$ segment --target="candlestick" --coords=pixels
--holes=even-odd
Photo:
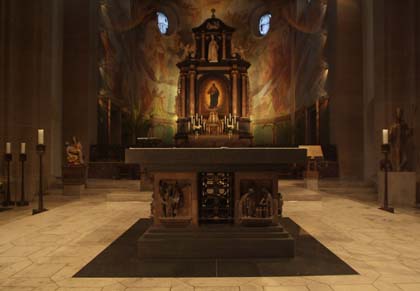
[[[20,149],[20,153],[22,154],[26,154],[26,143],[21,143]]]
[[[12,160],[12,155],[11,153],[7,153],[4,155],[4,159],[6,163],[7,177],[7,184],[5,202],[4,200],[2,204],[4,207],[8,207],[14,205],[14,202],[11,201],[10,176],[10,164]],[[8,144],[10,144],[9,142]]]
[[[6,154],[11,154],[11,144],[12,143],[8,142],[6,144]]]
[[[389,142],[389,133],[388,129],[383,129],[382,132],[382,136],[383,144],[388,144]]]
[[[39,182],[38,205],[38,209],[33,209],[33,215],[41,213],[48,210],[44,208],[43,201],[43,154],[45,153],[46,147],[44,144],[38,144],[36,148],[37,152],[39,156]],[[43,137],[43,129],[42,131],[42,139]],[[38,140],[43,142],[43,138],[42,140]]]
[[[26,150],[26,145],[27,144],[23,143],[21,145],[21,153],[22,151],[24,152],[20,154],[21,168],[21,200],[17,202],[17,205],[20,206],[25,206],[29,205],[29,202],[25,200],[25,177],[24,164],[27,159],[27,156],[25,152]]]
[[[391,164],[388,157],[390,150],[390,146],[387,142],[386,144],[383,144],[381,148],[384,155],[383,165],[382,163],[381,166],[382,170],[383,168],[384,174],[384,197],[383,206],[378,209],[386,211],[394,214],[394,208],[388,206],[388,172],[391,167]],[[383,142],[387,141],[384,137]]]
[[[44,129],[38,129],[38,145],[44,145]]]

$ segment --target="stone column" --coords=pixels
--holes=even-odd
[[[201,60],[204,61],[206,60],[205,55],[206,52],[205,47],[206,41],[205,43],[205,38],[206,36],[204,32],[201,35]]]
[[[181,75],[181,88],[180,92],[181,98],[181,113],[180,111],[181,116],[179,117],[185,117],[186,115],[186,75],[187,74],[183,73]]]
[[[237,116],[238,114],[238,86],[237,88],[238,82],[238,72],[236,68],[234,67],[232,71],[232,112],[233,116]]]
[[[226,60],[226,35],[223,31],[222,36],[222,43],[223,41],[222,46],[223,44],[222,53],[222,60]]]
[[[247,109],[247,101],[248,97],[247,86],[248,78],[246,73],[243,73],[242,76],[242,112],[241,112],[242,117],[247,117],[248,114]]]
[[[196,72],[193,66],[190,68],[189,77],[189,83],[190,87],[189,94],[190,116],[196,115],[195,114],[195,84]]]

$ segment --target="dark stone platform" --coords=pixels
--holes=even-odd
[[[280,226],[256,227],[244,227],[229,225],[219,225],[202,225],[198,228],[169,228],[154,226],[150,227],[138,240],[138,257],[142,259],[211,259],[217,258],[221,259],[258,258],[275,258],[294,257],[295,253],[295,242],[291,235]]]
[[[152,219],[141,219],[137,222],[78,272],[73,276],[80,278],[110,278],[121,277],[139,278],[195,277],[240,277],[303,276],[342,275],[357,275],[357,272],[324,246],[292,220],[288,218],[280,218],[280,222],[296,241],[296,253],[295,258],[235,259],[141,259],[136,256],[138,239],[152,224]]]

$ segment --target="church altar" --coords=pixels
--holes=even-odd
[[[289,257],[294,255],[294,240],[278,223],[279,202],[278,197],[278,170],[286,164],[306,164],[306,150],[295,148],[131,148],[126,150],[126,163],[140,164],[143,180],[146,176],[151,179],[153,186],[153,200],[152,204],[153,226],[138,240],[138,255],[142,258],[166,258],[187,257],[198,258],[221,257]],[[203,235],[203,230],[210,224],[222,225],[220,229],[212,229],[213,233]],[[242,244],[240,250],[227,249],[233,242]],[[210,243],[214,248],[207,248]],[[201,252],[206,247],[206,253]]]

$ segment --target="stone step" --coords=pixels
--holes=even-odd
[[[377,194],[377,190],[375,188],[367,187],[320,187],[319,190],[323,192],[339,194],[351,194],[355,193],[364,194]]]
[[[113,192],[106,195],[107,201],[112,202],[128,202],[132,201],[143,202],[151,202],[152,200],[152,192],[148,192],[148,191],[144,192],[139,191],[135,192]]]
[[[220,228],[201,226],[198,228],[185,229],[185,228],[176,229],[157,227],[151,227],[139,238],[137,246],[138,256],[143,259],[182,259],[194,259],[198,258],[202,259],[219,258],[264,258],[287,257],[293,257],[295,253],[295,240],[281,227],[266,227],[256,228],[234,227],[227,228],[221,225]]]

